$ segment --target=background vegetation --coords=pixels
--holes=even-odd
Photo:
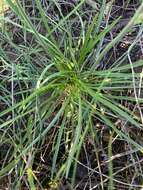
[[[41,0],[30,1],[26,0],[13,2],[12,0],[5,0],[10,8],[0,19],[1,23],[0,36],[0,141],[0,184],[2,189],[65,189],[118,189],[141,189],[143,184],[142,161],[143,161],[142,136],[143,118],[142,111],[143,107],[142,82],[143,74],[142,70],[143,62],[143,29],[142,25],[143,17],[143,1],[104,1],[69,1]]]

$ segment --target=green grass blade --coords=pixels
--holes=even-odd
[[[82,123],[82,108],[81,97],[79,97],[79,104],[78,119],[78,124],[75,130],[76,130],[75,133],[75,138],[71,145],[69,152],[69,155],[67,161],[66,174],[66,178],[68,178],[72,162],[73,162],[73,158],[75,154],[77,149],[77,144],[79,143],[80,135],[81,137]]]

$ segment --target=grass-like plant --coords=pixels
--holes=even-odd
[[[110,66],[106,65],[105,58],[109,52],[122,38],[127,32],[132,30],[132,26],[141,22],[141,17],[143,6],[143,2],[129,23],[114,40],[104,45],[104,39],[119,21],[119,19],[110,24],[108,22],[106,26],[102,31],[100,28],[104,15],[105,1],[101,4],[101,11],[95,15],[91,22],[85,24],[79,9],[85,4],[83,0],[76,6],[65,17],[60,10],[59,4],[55,2],[61,18],[58,22],[54,21],[50,16],[46,15],[44,9],[39,0],[35,0],[35,18],[29,16],[19,0],[14,3],[10,0],[6,1],[18,17],[19,21],[11,20],[7,17],[0,19],[11,26],[20,30],[24,40],[19,44],[13,41],[11,32],[9,28],[1,31],[0,57],[1,67],[0,74],[1,81],[0,85],[1,97],[0,127],[1,133],[1,147],[7,147],[7,153],[4,152],[4,159],[1,167],[0,176],[11,174],[16,176],[15,182],[13,186],[19,188],[22,180],[27,173],[29,185],[31,189],[36,189],[35,180],[39,186],[38,180],[34,174],[33,167],[36,155],[41,147],[46,144],[53,132],[54,133],[51,149],[52,163],[50,167],[51,176],[51,180],[58,180],[63,177],[70,178],[73,186],[74,184],[77,163],[82,145],[87,134],[92,134],[96,133],[96,124],[99,123],[107,127],[109,131],[113,132],[126,141],[133,147],[142,151],[142,146],[130,137],[125,128],[133,127],[142,129],[142,116],[140,110],[140,105],[143,101],[137,94],[136,91],[142,89],[141,79],[142,73],[133,71],[134,69],[143,66],[143,60],[132,63],[133,61],[127,62],[127,57],[130,57],[131,46],[125,55]],[[78,18],[81,26],[78,37],[74,37],[72,29],[72,16]],[[132,111],[123,104],[124,102],[137,104],[140,115],[136,116],[133,109]],[[115,123],[119,118],[125,125],[119,130]],[[39,33],[38,24],[45,29],[44,32]],[[128,97],[127,93],[129,90],[134,92],[134,96]],[[110,171],[110,185],[113,186],[112,171]],[[62,147],[62,157],[58,157]],[[27,39],[29,34],[31,38],[29,43]],[[101,69],[102,61],[105,67]],[[7,41],[8,46],[3,45]],[[9,46],[11,52],[8,51]],[[136,40],[141,36],[139,35]]]

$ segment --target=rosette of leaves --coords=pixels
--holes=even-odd
[[[142,76],[140,72],[135,72],[134,69],[143,66],[143,61],[141,60],[134,63],[126,61],[131,49],[123,56],[110,65],[105,62],[109,52],[133,26],[142,6],[129,23],[113,41],[104,44],[105,38],[120,19],[108,24],[101,31],[100,27],[104,17],[104,2],[101,7],[101,11],[95,15],[90,23],[85,24],[80,14],[80,9],[83,5],[85,1],[82,1],[76,6],[65,16],[60,11],[60,20],[56,22],[46,14],[44,9],[39,0],[35,0],[35,6],[38,13],[38,18],[34,20],[27,14],[25,9],[19,1],[14,4],[11,0],[7,0],[11,8],[19,18],[19,22],[13,21],[7,18],[0,18],[11,25],[20,29],[24,41],[20,44],[16,44],[11,37],[11,33],[5,31],[0,35],[3,36],[0,52],[2,74],[1,75],[1,85],[0,87],[2,92],[1,99],[3,107],[0,115],[1,127],[0,125],[2,141],[8,143],[11,150],[10,157],[6,159],[9,163],[6,162],[1,168],[0,175],[3,175],[12,170],[17,166],[17,176],[20,180],[27,167],[32,167],[35,155],[38,150],[46,141],[52,131],[56,131],[51,150],[52,159],[51,176],[52,179],[71,175],[75,176],[76,166],[81,147],[87,134],[92,130],[96,132],[96,123],[100,123],[136,148],[142,151],[142,146],[135,141],[125,132],[124,128],[133,127],[141,129],[142,125],[141,114],[135,115],[134,111],[125,106],[124,102],[139,106],[143,101],[140,97],[130,96],[127,95],[129,91],[134,92],[142,88],[141,79]],[[78,37],[74,37],[71,24],[74,17],[78,18],[81,25]],[[2,46],[5,39],[9,40],[9,46],[12,47],[15,56],[11,59],[6,48]],[[119,130],[115,124],[118,118],[124,122],[124,126]],[[58,156],[61,146],[64,147],[64,155],[60,161]],[[44,32],[40,32],[37,25],[37,21],[45,28]],[[29,34],[31,38],[31,42],[27,41]],[[75,170],[70,170],[72,165]],[[59,166],[57,163],[63,163]],[[104,67],[100,66],[104,63]]]

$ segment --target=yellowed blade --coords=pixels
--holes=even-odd
[[[6,0],[0,0],[0,16],[3,16],[5,12],[9,9],[9,5],[7,4]],[[15,0],[12,1],[14,2]]]

